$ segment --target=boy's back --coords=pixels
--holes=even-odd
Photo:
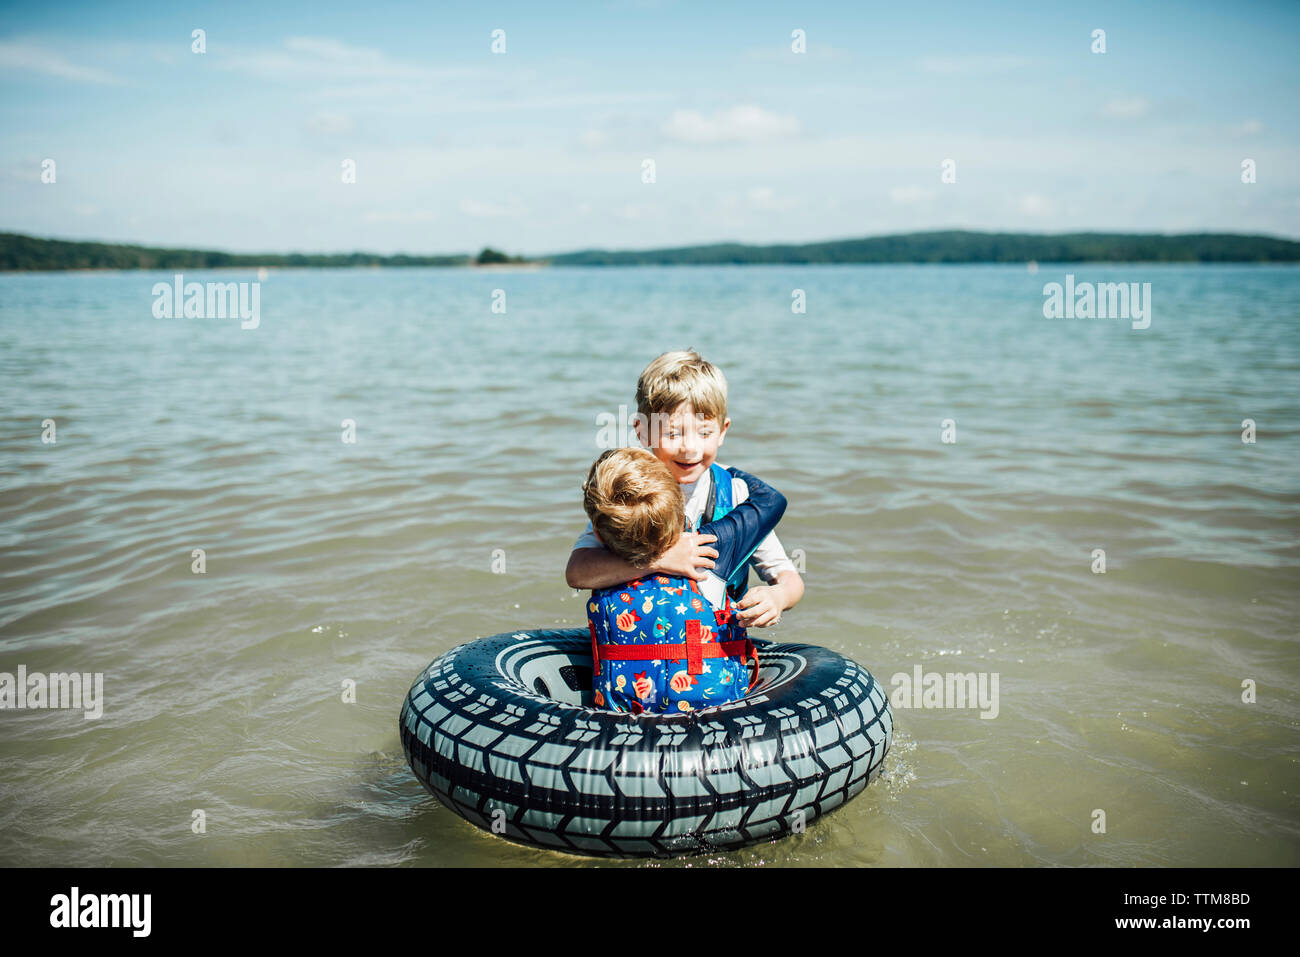
[[[650,574],[592,592],[587,608],[592,648],[596,706],[635,713],[696,710],[740,699],[748,689],[757,661],[754,647],[734,613],[725,583],[778,523],[786,507],[784,496],[752,475],[733,470],[750,492],[747,499],[700,529],[716,537],[717,564],[703,582],[680,576]],[[615,552],[647,562],[680,535],[686,523],[680,489],[666,468],[645,450],[626,449],[606,453],[594,464],[584,487],[584,506],[599,528],[599,535]],[[642,535],[656,536],[652,547],[643,547]]]

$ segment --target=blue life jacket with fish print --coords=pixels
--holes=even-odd
[[[636,714],[696,710],[738,700],[745,695],[757,674],[757,655],[745,629],[737,623],[728,595],[721,610],[715,610],[692,578],[654,575],[610,588],[594,590],[588,602],[588,618],[593,647],[593,688],[596,707]]]
[[[692,578],[656,574],[592,592],[587,605],[593,656],[593,698],[597,707],[632,713],[689,712],[742,699],[757,678],[757,655],[752,642],[736,620],[730,589],[723,592],[723,608],[715,609]],[[786,501],[780,493],[746,473],[732,470],[750,486],[750,499],[737,508],[731,494],[732,473],[716,467],[706,515],[712,520],[699,529],[718,535],[718,577],[735,578],[738,570],[742,589],[748,557],[782,517]]]

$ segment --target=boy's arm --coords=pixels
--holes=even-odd
[[[786,508],[786,499],[781,493],[752,475],[735,468],[728,468],[728,472],[745,482],[749,490],[748,498],[720,519],[702,526],[700,532],[717,535],[715,547],[719,556],[715,563],[715,574],[725,579],[744,563],[779,522]]]
[[[704,580],[713,567],[718,553],[709,545],[716,540],[714,535],[684,532],[673,545],[650,568],[639,568],[628,563],[603,547],[582,547],[573,549],[566,567],[566,582],[573,589],[596,589],[614,586],[653,573],[658,573]]]
[[[566,583],[573,589],[595,589],[607,587],[636,578],[638,574],[625,562],[603,547],[575,548],[571,553],[565,571]]]
[[[774,583],[755,586],[749,589],[738,603],[737,619],[743,627],[765,627],[779,622],[782,612],[796,605],[804,593],[804,583],[796,569],[782,570]]]

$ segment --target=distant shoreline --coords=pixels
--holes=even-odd
[[[631,251],[587,250],[539,257],[511,257],[488,247],[478,254],[428,256],[367,254],[256,254],[47,239],[12,233],[0,233],[0,272],[15,272],[261,268],[363,268],[454,267],[504,270],[575,266],[663,266],[900,264],[1151,263],[1300,263],[1300,241],[1268,236],[1221,233],[1171,234],[1113,234],[1093,233],[1033,234],[938,231],[802,244],[754,245],[732,243]]]

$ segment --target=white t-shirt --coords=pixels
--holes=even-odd
[[[766,583],[774,583],[781,572],[797,570],[786,554],[776,534],[772,532],[763,540],[750,558],[750,564]],[[700,480],[682,487],[687,521],[694,527],[701,517],[708,497],[709,484],[707,471]],[[721,609],[726,583],[709,569],[709,578],[700,583],[704,595],[717,608]],[[575,543],[574,550],[603,547],[589,521],[585,530]],[[741,479],[732,477],[733,503],[737,505],[747,500],[749,492],[748,485]]]

